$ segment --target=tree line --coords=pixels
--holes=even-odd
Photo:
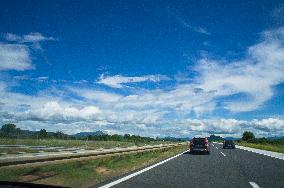
[[[245,131],[242,136],[242,139],[239,141],[244,141],[249,143],[264,144],[284,144],[284,142],[283,138],[281,139],[271,139],[263,137],[261,138],[256,138],[254,134],[255,133],[253,133],[249,131]]]
[[[70,136],[59,131],[55,132],[48,132],[44,129],[39,130],[41,131],[36,131],[22,130],[19,128],[17,128],[15,124],[8,123],[3,125],[0,130],[0,137],[13,138],[58,138],[62,139],[67,138]]]
[[[126,134],[124,135],[117,135],[119,134],[109,135],[104,133],[99,135],[93,135],[95,136],[90,135],[84,136],[69,135],[64,133],[60,131],[54,132],[47,132],[44,128],[39,131],[34,131],[22,130],[19,128],[17,128],[15,124],[5,124],[1,127],[0,132],[0,137],[5,138],[23,138],[42,139],[46,139],[50,138],[59,139],[89,140],[106,141],[121,141],[142,142],[148,142],[160,140],[159,138],[142,137],[142,136]]]
[[[102,133],[98,135],[90,135],[84,136],[70,135],[66,134],[60,131],[54,132],[48,132],[44,129],[37,131],[22,130],[19,128],[17,128],[15,124],[8,123],[10,124],[5,124],[1,127],[0,132],[0,137],[5,138],[20,138],[43,139],[72,139],[81,140],[114,141],[141,142],[161,141],[184,141],[183,139],[173,138],[169,137],[163,138],[153,138],[127,134],[121,135],[116,134],[112,135],[107,135],[109,134]],[[270,144],[284,144],[284,139],[279,139],[259,138],[255,138],[255,134],[249,131],[245,131],[242,136],[242,138],[238,141],[243,141],[251,143]],[[223,138],[219,136],[211,135],[209,138],[210,141],[223,140]]]

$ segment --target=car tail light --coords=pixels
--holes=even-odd
[[[205,142],[205,147],[209,147],[209,144],[207,140]]]

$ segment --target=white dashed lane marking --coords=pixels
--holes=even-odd
[[[254,188],[259,188],[261,187],[254,182],[249,182],[250,185]]]

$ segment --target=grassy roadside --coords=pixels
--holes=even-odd
[[[284,145],[280,144],[270,144],[266,143],[268,144],[254,143],[250,143],[242,141],[235,144],[239,145],[258,149],[259,149],[271,151],[275,152],[284,153]]]
[[[17,181],[26,182],[41,183],[45,184],[65,186],[70,187],[88,187],[100,183],[109,179],[129,172],[164,159],[186,150],[188,148],[185,146],[179,146],[179,147],[164,149],[166,150],[159,150],[148,152],[143,153],[129,154],[98,159],[85,161],[68,162],[68,163],[48,165],[49,166],[29,167],[12,167],[0,168],[0,180],[4,181]]]
[[[27,153],[37,153],[43,150],[28,148],[0,148],[0,156],[4,154],[12,154]],[[47,151],[46,149],[43,151],[48,152],[56,152],[57,150],[48,149]]]
[[[126,142],[116,141],[92,141],[76,140],[72,140],[52,139],[38,139],[40,140],[34,139],[18,139],[4,138],[0,138],[0,145],[23,145],[38,146],[59,147],[78,147],[88,149],[95,149],[104,148],[109,149],[107,148],[121,147],[142,146],[146,144],[149,145],[154,145],[162,143],[166,144],[170,142],[156,142],[158,141],[143,143]]]

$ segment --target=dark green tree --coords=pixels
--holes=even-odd
[[[250,141],[255,139],[255,137],[253,133],[248,131],[246,131],[243,133],[242,140],[246,141]]]
[[[65,135],[63,132],[59,131],[58,131],[54,134],[55,138],[62,139],[66,136]]]
[[[41,129],[39,132],[39,137],[42,138],[46,138],[47,136],[47,131],[45,129]]]
[[[130,140],[131,137],[130,134],[125,134],[124,137],[126,140]]]
[[[10,136],[15,135],[19,132],[19,129],[17,129],[15,124],[14,124],[8,123],[10,124],[4,124],[1,129],[2,134],[6,136]]]

